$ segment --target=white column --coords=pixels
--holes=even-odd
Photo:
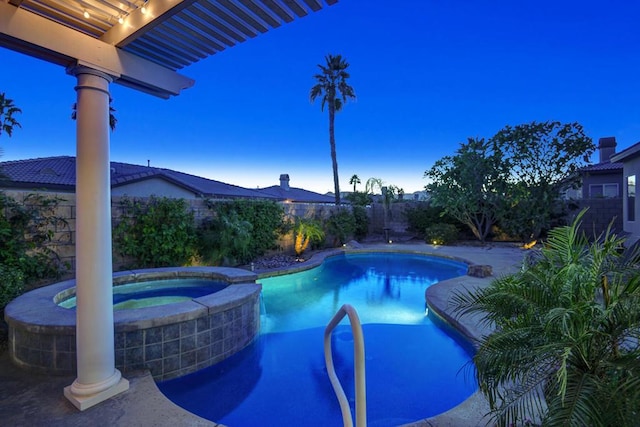
[[[74,383],[64,389],[64,395],[81,411],[128,389],[128,382],[115,367],[114,332],[112,293],[112,253],[109,137],[109,84],[112,80],[110,76],[87,67],[77,67],[69,71],[77,77],[77,108],[76,112],[77,132],[76,183],[76,290],[77,301],[76,312],[77,377]]]

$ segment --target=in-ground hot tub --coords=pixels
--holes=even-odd
[[[149,369],[155,380],[164,380],[184,375],[214,364],[241,350],[257,336],[260,326],[260,285],[255,283],[257,277],[254,273],[239,269],[215,267],[186,267],[131,271],[114,273],[114,287],[135,283],[184,279],[224,282],[229,286],[213,287],[211,293],[177,302],[114,311],[116,367],[124,373],[135,370]],[[58,305],[74,296],[76,283],[74,279],[34,290],[15,299],[5,309],[5,319],[9,326],[9,350],[12,361],[18,366],[36,372],[64,375],[71,375],[76,373],[76,310]]]
[[[142,281],[130,283],[118,284],[113,287],[113,310],[135,309],[176,303],[190,300],[212,294],[221,291],[230,285],[228,282],[206,278],[200,278],[182,277],[184,278]],[[70,309],[76,309],[76,294],[67,296],[65,292],[57,295],[54,299],[62,307]]]

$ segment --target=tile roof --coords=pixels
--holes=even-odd
[[[277,185],[256,190],[262,193],[276,197],[281,200],[287,200],[292,202],[313,203],[322,203],[335,204],[335,197],[321,194],[299,188],[289,187],[288,190],[278,185]]]
[[[581,172],[608,172],[623,171],[623,163],[619,162],[612,162],[606,161],[608,162],[604,162],[592,165],[587,166],[580,169]]]
[[[163,179],[193,192],[201,197],[264,198],[271,199],[275,197],[265,193],[168,169],[117,162],[111,162],[111,184],[113,188],[153,178]],[[56,190],[74,191],[76,178],[76,159],[72,156],[53,157],[0,162],[0,172],[10,179],[3,182],[11,187],[32,188],[37,188],[41,187]]]

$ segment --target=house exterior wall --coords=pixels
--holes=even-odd
[[[181,187],[162,179],[154,178],[111,188],[112,196],[146,197],[153,195],[172,198],[181,198],[189,200],[196,198],[196,194]]]
[[[614,174],[585,174],[583,178],[582,197],[584,199],[589,199],[594,197],[590,194],[590,190],[592,185],[615,184],[618,190],[618,197],[622,197],[623,180],[622,176],[619,172]]]
[[[637,187],[635,197],[629,197],[628,190],[627,179],[632,176],[635,176],[636,180],[636,186],[640,179],[640,157],[624,159],[623,176],[623,209],[624,229],[629,235],[628,240],[630,244],[640,239],[640,202]],[[630,203],[635,213],[635,218],[629,218]]]
[[[623,200],[620,196],[619,198],[606,198],[584,199],[576,201],[576,208],[567,218],[567,222],[572,222],[578,213],[585,208],[588,208],[583,217],[581,223],[581,230],[585,232],[590,239],[606,231],[607,228],[611,223],[613,232],[620,234],[624,232],[623,223]]]

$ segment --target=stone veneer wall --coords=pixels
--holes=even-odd
[[[222,291],[186,302],[129,310],[114,311],[115,333],[115,366],[124,373],[148,368],[156,381],[160,381],[181,376],[217,363],[246,347],[260,332],[260,299],[261,285],[254,283],[232,283]],[[75,311],[60,307],[54,301],[60,293],[69,295],[71,280],[31,291],[16,299],[5,308],[5,319],[9,326],[9,351],[12,362],[24,369],[34,372],[58,375],[74,375],[76,367]],[[247,271],[233,280],[239,281],[250,275],[255,280],[256,276]]]

